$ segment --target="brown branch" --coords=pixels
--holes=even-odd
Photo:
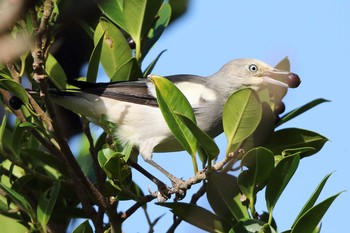
[[[156,198],[152,195],[147,195],[145,196],[139,200],[127,210],[119,215],[120,221],[123,222],[134,213],[134,212],[145,204],[155,199]]]

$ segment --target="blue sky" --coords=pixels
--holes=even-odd
[[[350,79],[348,70],[350,61],[350,1],[261,1],[242,1],[224,0],[218,1],[192,0],[187,15],[167,29],[144,63],[146,65],[162,50],[167,49],[153,72],[160,75],[179,74],[183,73],[207,76],[213,73],[232,58],[253,57],[274,65],[287,55],[291,62],[291,69],[301,77],[302,83],[300,87],[289,91],[284,101],[288,111],[300,106],[309,101],[321,97],[333,101],[321,105],[292,121],[285,126],[303,128],[317,132],[331,139],[318,154],[302,160],[299,168],[277,205],[274,213],[280,231],[287,230],[302,207],[323,177],[327,174],[333,172],[319,200],[322,200],[340,191],[349,189],[350,165],[350,151],[348,145],[349,121],[347,116],[350,98]],[[350,201],[349,192],[344,192],[333,204],[323,220],[322,233],[343,232],[343,226],[348,220],[347,214]],[[179,177],[188,178],[193,175],[190,156],[183,152],[178,153],[155,154],[154,159]],[[155,206],[153,202],[147,205],[152,219],[166,213],[155,227],[155,232],[163,232],[168,227],[173,215],[166,209]],[[139,210],[137,214],[128,219],[124,226],[125,232],[146,232],[147,227],[143,212]],[[145,193],[150,182],[134,172],[133,174],[139,185],[143,186]],[[181,224],[177,232],[202,232],[186,224]],[[221,135],[216,140],[224,152],[226,143],[225,138]],[[261,204],[257,206],[259,211],[266,210],[264,197],[261,197]],[[196,187],[187,194],[187,201]],[[149,168],[140,158],[140,162],[144,167]],[[199,205],[205,205],[205,201],[199,201]],[[121,206],[126,209],[130,203]]]

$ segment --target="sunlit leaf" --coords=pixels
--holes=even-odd
[[[167,79],[157,76],[152,76],[151,79],[155,86],[157,96],[157,100],[160,108],[162,112],[163,116],[169,127],[172,132],[179,142],[183,147],[192,157],[195,156],[197,148],[197,140],[191,132],[175,113],[176,112],[181,114],[185,116],[194,122],[196,122],[194,114],[192,108],[190,104],[186,98],[176,86]]]
[[[256,94],[253,90],[249,89],[243,89],[232,94],[228,99],[224,107],[223,116],[223,126],[226,137],[228,141],[228,146],[226,151],[226,155],[227,154],[232,151],[231,147],[235,144],[240,142],[247,138],[254,132],[258,125],[261,119],[262,115],[262,107],[260,102]]]
[[[324,177],[314,192],[309,199],[305,204],[304,206],[296,218],[295,223],[294,221],[293,225],[293,227],[296,223],[300,218],[303,214],[313,207],[322,190],[328,179],[331,175],[332,174],[328,174],[328,175]]]
[[[306,211],[296,222],[292,229],[291,233],[305,233],[314,232],[324,215],[333,202],[341,193],[341,192],[330,197]]]
[[[47,73],[50,79],[58,89],[65,89],[66,85],[66,82],[67,78],[65,73],[63,69],[56,59],[55,60],[54,56],[49,53],[45,62],[45,70]]]
[[[282,154],[283,151],[291,149],[310,147],[315,149],[312,151],[309,150],[305,151],[301,151],[300,157],[302,158],[306,156],[309,156],[318,152],[328,140],[328,139],[321,135],[317,133],[303,129],[293,128],[287,128],[275,132],[272,137],[269,143],[265,147],[271,150],[275,155]]]
[[[121,28],[126,31],[127,31],[127,28],[125,24],[123,12],[123,5],[125,0],[100,0],[96,2],[98,3],[97,4],[104,15],[108,17],[108,19],[109,19]]]
[[[109,78],[113,77],[118,69],[124,64],[128,62],[132,57],[132,53],[130,47],[123,34],[117,27],[110,22],[103,18],[102,18],[97,26],[95,30],[94,43],[96,46],[102,34],[104,34],[103,38],[103,42],[100,61],[105,71]],[[119,77],[119,80],[128,80],[129,77]]]

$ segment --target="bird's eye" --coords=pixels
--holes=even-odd
[[[257,72],[258,70],[258,69],[257,65],[253,64],[252,63],[249,67],[249,71],[253,73]]]

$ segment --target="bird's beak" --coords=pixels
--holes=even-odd
[[[294,73],[286,71],[276,69],[272,69],[272,70],[265,71],[259,75],[263,80],[264,83],[268,84],[272,84],[287,88],[295,88],[299,86],[301,82],[301,81],[298,75]]]

